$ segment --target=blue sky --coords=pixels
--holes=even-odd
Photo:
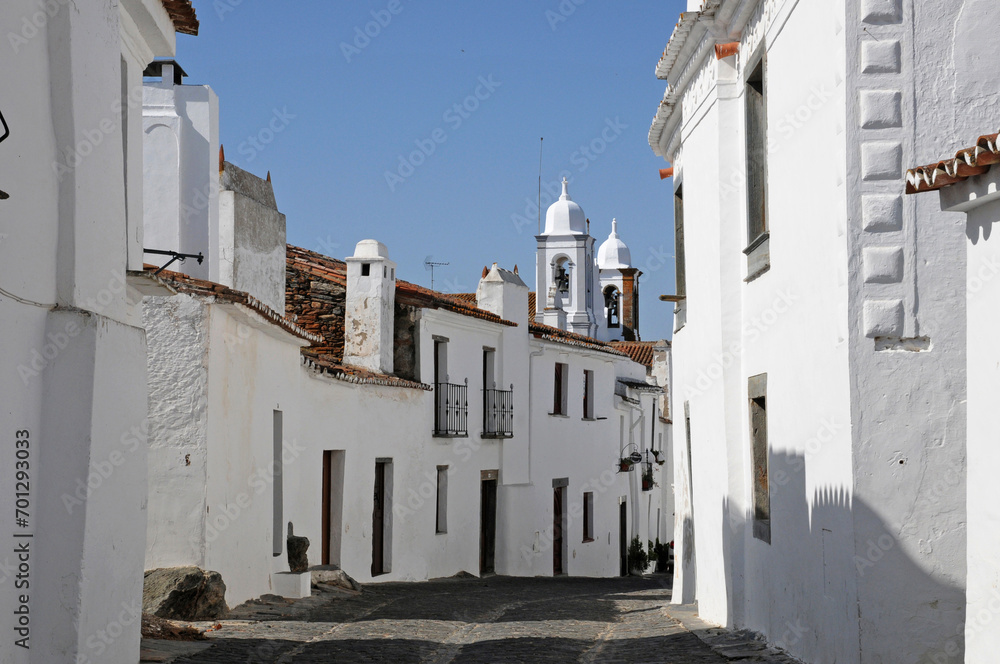
[[[221,135],[228,160],[261,176],[270,170],[279,207],[287,216],[288,242],[338,257],[350,256],[357,241],[371,237],[386,243],[402,279],[430,286],[425,259],[451,263],[435,271],[435,288],[447,292],[474,291],[483,266],[495,261],[533,280],[540,136],[544,138],[541,181],[555,189],[562,172],[569,172],[571,196],[584,208],[599,243],[607,237],[613,216],[638,268],[642,268],[640,330],[643,339],[670,338],[671,305],[657,301],[658,294],[674,292],[671,189],[656,173],[665,163],[647,145],[648,128],[666,84],[655,78],[654,67],[684,4],[682,0],[627,2],[588,0],[514,0],[469,2],[417,0],[330,1],[195,0],[201,24],[199,37],[178,36],[178,59],[189,75],[187,83],[211,85],[220,97]]]

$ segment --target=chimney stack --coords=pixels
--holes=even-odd
[[[347,272],[344,362],[376,373],[393,374],[393,363],[395,276],[396,264],[389,259],[386,245],[368,238],[358,243],[353,256],[346,258]]]

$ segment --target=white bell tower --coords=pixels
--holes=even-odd
[[[595,275],[594,240],[589,234],[588,222],[582,208],[569,197],[568,183],[564,178],[561,197],[547,209],[544,233],[537,236],[536,271],[536,322],[556,326],[567,331],[594,337],[598,329],[594,308],[596,282]]]

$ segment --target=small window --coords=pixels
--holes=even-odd
[[[766,401],[766,374],[760,374],[749,378],[748,385],[750,434],[752,451],[753,493],[753,536],[767,543],[771,542],[769,482],[768,465],[769,450],[767,434]]]
[[[383,278],[386,278],[388,275],[388,270],[387,266],[383,266]]]
[[[436,518],[436,534],[442,534],[447,533],[447,493],[448,465],[437,466]]]
[[[552,415],[567,415],[568,369],[568,365],[564,363],[555,363],[554,378],[554,398]]]
[[[592,370],[584,370],[583,401],[583,415],[584,419],[594,419],[594,376]]]
[[[583,497],[583,542],[590,542],[594,541],[593,492],[584,492]]]
[[[684,237],[684,220],[683,185],[677,187],[674,197],[674,206],[675,244],[674,248],[675,264],[675,291],[678,296],[686,296],[686,271]]]
[[[371,264],[369,263],[361,263],[361,276],[370,276],[370,272]]]
[[[765,59],[762,58],[747,78],[745,88],[746,166],[747,212],[747,247],[744,251],[748,258],[748,281],[767,270],[769,266],[767,198],[767,113]]]

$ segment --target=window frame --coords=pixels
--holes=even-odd
[[[749,62],[744,82],[744,129],[746,205],[746,248],[742,251],[747,257],[747,283],[770,269],[769,244],[768,177],[767,64],[766,51],[762,48]],[[752,103],[759,98],[759,104]],[[759,215],[754,212],[759,207]]]
[[[559,362],[555,362],[554,373],[553,406],[553,410],[550,414],[556,416],[568,416],[568,389],[569,367],[568,363]]]
[[[447,505],[448,475],[449,465],[437,465],[437,472],[436,501],[435,524],[435,534],[447,534]]]
[[[594,526],[593,491],[583,492],[583,537],[582,542],[586,543],[595,541]]]
[[[771,544],[771,515],[769,465],[770,448],[767,430],[767,373],[748,377],[748,423],[750,440],[753,523],[753,537],[766,543]]]

